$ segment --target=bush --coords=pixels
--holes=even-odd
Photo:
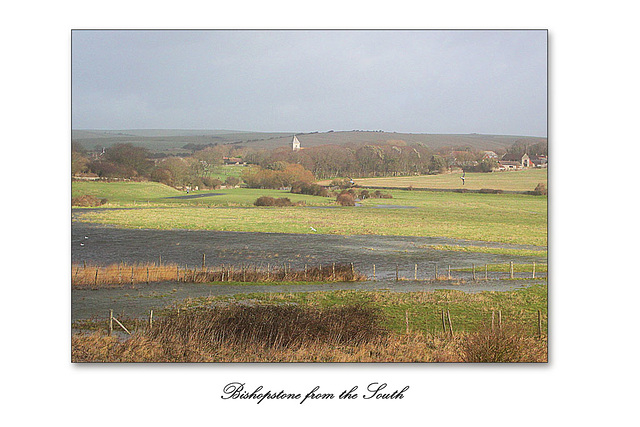
[[[347,192],[344,192],[338,195],[336,200],[339,205],[343,206],[355,206],[355,198],[351,193]]]
[[[85,195],[74,198],[72,198],[71,202],[72,206],[89,207],[94,207],[103,205],[107,202],[107,198],[98,198],[94,196],[90,195]]]
[[[255,206],[276,206],[280,207],[289,206],[296,206],[289,198],[275,198],[267,196],[260,196],[254,203]]]
[[[469,334],[467,338],[461,342],[461,354],[464,362],[487,363],[516,362],[546,362],[546,347],[543,342],[527,335],[523,328],[515,325],[504,324],[502,328],[496,327],[492,329],[490,326],[485,325],[477,332]]]
[[[383,193],[379,190],[376,190],[371,197],[373,198],[377,198],[390,199],[394,197],[391,194],[387,193]]]
[[[547,189],[544,183],[539,183],[536,187],[533,192],[534,195],[547,195]]]
[[[327,189],[317,184],[300,181],[297,181],[292,184],[291,189],[291,193],[298,194],[305,194],[315,196],[328,197],[329,193]]]
[[[203,177],[199,179],[202,184],[202,186],[212,189],[219,189],[223,183],[222,181],[216,178],[207,177]]]
[[[241,181],[240,179],[234,176],[228,176],[225,181],[224,184],[229,187],[236,187]]]

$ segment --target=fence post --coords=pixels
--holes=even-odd
[[[437,280],[438,278],[438,267],[436,263],[434,266],[434,279]]]
[[[451,337],[453,337],[452,321],[451,320],[450,312],[451,311],[447,310],[447,315],[449,324],[449,328]]]
[[[451,267],[452,266],[448,265],[448,279],[451,280]]]
[[[445,317],[444,310],[441,310],[441,316],[443,331],[444,334],[446,334],[446,328]]]
[[[335,280],[335,263],[336,262],[332,263],[332,280]]]
[[[99,269],[97,267],[96,270],[94,282],[94,286],[97,286],[98,273]]]
[[[536,265],[535,261],[534,260],[533,265],[532,278],[535,279]]]
[[[476,279],[475,264],[472,264],[472,276],[474,282]]]
[[[513,279],[514,277],[514,272],[513,261],[510,261],[510,278]]]
[[[501,332],[502,328],[502,319],[501,310],[499,310],[498,313],[498,321],[499,329]]]
[[[131,276],[131,285],[134,286],[134,268],[132,265]]]
[[[146,279],[147,286],[149,283],[149,267],[147,264],[146,272],[147,276],[147,281]]]
[[[376,281],[376,268],[374,263],[373,266],[373,281]]]
[[[355,264],[351,263],[351,273],[352,277],[351,280],[354,281],[355,281],[355,276],[354,265]]]
[[[488,264],[485,264],[485,281],[488,280]]]
[[[153,325],[153,311],[151,308],[150,312],[149,321],[149,328],[151,329]]]
[[[417,262],[414,266],[414,280],[417,280]]]
[[[494,331],[495,327],[495,312],[496,311],[492,310],[491,321],[491,328],[492,332]]]
[[[111,309],[109,313],[109,319],[108,330],[108,334],[110,337],[113,331],[113,310]]]
[[[203,253],[202,256],[202,268],[204,271],[206,263],[205,262],[205,253]]]
[[[396,265],[396,281],[400,280],[399,279],[398,268],[399,268],[397,263]]]

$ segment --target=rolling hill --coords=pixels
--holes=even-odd
[[[495,150],[504,149],[512,145],[515,141],[524,139],[531,143],[539,143],[547,138],[509,135],[459,134],[435,134],[403,133],[376,131],[337,131],[305,133],[285,132],[262,132],[219,130],[202,130],[146,129],[144,130],[72,130],[72,139],[90,150],[96,147],[107,147],[117,143],[130,143],[141,146],[157,152],[168,152],[177,150],[190,143],[203,144],[232,144],[249,148],[266,149],[289,146],[293,134],[297,135],[303,148],[324,145],[342,145],[370,143],[386,143],[391,142],[411,144],[418,143],[435,149],[446,146],[467,147],[479,150]]]

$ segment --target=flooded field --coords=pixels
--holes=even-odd
[[[352,263],[359,272],[372,276],[375,263],[377,279],[395,278],[396,264],[401,277],[414,278],[417,263],[419,279],[432,277],[437,266],[439,274],[444,274],[447,268],[471,268],[474,263],[479,268],[485,264],[506,263],[546,263],[546,257],[518,256],[470,252],[443,251],[428,248],[433,245],[474,245],[505,248],[528,249],[542,249],[536,247],[517,245],[491,244],[441,238],[384,236],[365,235],[355,236],[300,234],[255,233],[177,230],[139,230],[121,229],[84,223],[72,222],[72,264],[110,265],[121,262],[130,263],[143,263],[152,262],[174,263],[191,268],[201,266],[203,253],[208,266],[249,264],[254,265],[289,265],[294,269],[303,269],[305,264],[314,265],[337,263]]]
[[[545,281],[546,273],[536,273],[536,280],[506,280],[508,272],[488,272],[485,279],[484,265],[502,263],[546,263],[546,257],[522,256],[437,250],[429,247],[435,245],[454,245],[537,250],[545,248],[520,245],[495,244],[440,238],[361,235],[357,236],[172,230],[122,229],[73,221],[71,229],[72,264],[103,266],[120,263],[175,263],[188,268],[200,268],[205,253],[207,267],[226,265],[288,266],[293,269],[303,269],[305,265],[312,266],[345,263],[353,263],[356,270],[373,279],[375,266],[375,281],[342,283],[279,285],[216,285],[167,282],[135,285],[135,289],[72,290],[72,319],[103,317],[110,309],[128,316],[144,316],[151,309],[164,307],[184,298],[259,292],[302,292],[356,289],[367,290],[390,290],[399,292],[426,291],[437,289],[455,289],[467,292],[478,292],[486,290],[507,291]],[[437,269],[439,276],[446,275],[451,266],[453,280],[432,280]],[[462,268],[470,269],[472,265],[476,266],[477,281],[472,281],[472,271],[455,271]],[[531,273],[515,273],[514,278],[531,278]],[[398,276],[407,280],[396,281],[396,267]]]

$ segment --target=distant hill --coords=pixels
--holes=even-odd
[[[78,142],[88,149],[99,147],[107,147],[117,143],[130,143],[141,146],[157,152],[167,152],[176,151],[186,144],[192,143],[201,144],[232,144],[249,148],[266,149],[289,146],[293,135],[297,135],[302,147],[310,147],[324,145],[344,145],[370,143],[387,143],[408,144],[419,143],[435,149],[447,146],[468,147],[478,150],[494,150],[505,149],[518,140],[526,140],[532,144],[544,141],[548,138],[507,135],[457,134],[427,134],[372,131],[337,131],[306,133],[284,132],[261,132],[222,130],[205,130],[147,129],[145,130],[72,130],[72,139]]]

